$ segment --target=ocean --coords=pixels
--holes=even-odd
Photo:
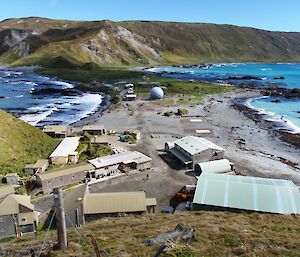
[[[59,93],[53,93],[45,91],[38,94],[33,93],[42,90],[47,90],[52,89],[61,90],[65,90],[74,88],[75,84],[71,82],[54,79],[44,76],[40,76],[34,73],[33,69],[29,68],[16,68],[12,69],[4,68],[0,68],[0,108],[15,115],[16,116],[34,126],[41,126],[49,124],[71,124],[95,112],[98,108],[102,101],[103,96],[99,94],[83,93],[79,92],[75,94],[66,95]]]
[[[273,87],[281,87],[291,89],[295,88],[300,89],[300,64],[296,63],[259,64],[251,63],[234,63],[230,64],[216,64],[202,68],[190,67],[186,68],[180,67],[158,67],[147,69],[148,72],[158,73],[162,76],[181,79],[206,81],[222,83],[229,83],[238,86],[244,84],[249,84],[258,88]],[[295,99],[289,100],[281,98],[269,97],[262,97],[258,98],[245,100],[245,105],[259,111],[263,116],[264,119],[275,122],[279,129],[285,130],[291,133],[300,133],[300,99]],[[238,79],[231,79],[238,77],[240,78],[245,76],[250,76],[254,79],[248,80]]]

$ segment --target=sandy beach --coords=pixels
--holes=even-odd
[[[171,197],[186,184],[195,183],[196,179],[185,170],[174,170],[162,158],[164,143],[186,135],[195,135],[195,130],[211,130],[210,134],[202,135],[226,150],[226,157],[233,162],[237,173],[245,175],[272,178],[290,179],[298,186],[300,186],[300,149],[281,140],[272,133],[272,126],[267,127],[247,117],[240,111],[233,107],[234,99],[254,97],[261,95],[258,90],[238,89],[234,92],[218,95],[206,96],[203,103],[192,107],[187,105],[179,107],[188,109],[188,117],[171,116],[167,117],[162,114],[167,111],[177,111],[178,106],[169,106],[168,104],[146,101],[142,98],[132,102],[124,102],[117,107],[112,107],[101,114],[97,113],[89,117],[88,122],[98,124],[102,124],[109,130],[121,132],[129,128],[138,128],[142,134],[142,138],[137,145],[123,145],[130,150],[138,150],[150,156],[153,160],[153,170],[150,174],[150,178],[146,180],[146,174],[139,174],[92,185],[91,192],[112,191],[145,190],[148,195],[156,197],[160,206],[168,203]],[[195,117],[203,122],[190,122]],[[82,125],[82,121],[77,125]]]

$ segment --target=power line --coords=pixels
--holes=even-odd
[[[45,235],[44,240],[39,253],[38,256],[39,257],[41,256],[43,249],[44,245],[45,245],[48,234],[49,231],[55,216],[56,210],[54,210],[49,224]]]

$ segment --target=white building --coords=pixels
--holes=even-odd
[[[112,175],[116,173],[124,172],[137,171],[143,171],[147,170],[151,168],[151,158],[147,156],[142,153],[135,151],[127,151],[129,152],[124,152],[108,156],[101,157],[88,161],[97,169],[90,174],[91,178],[99,178]]]
[[[169,147],[173,145],[170,141],[165,144],[165,149],[171,153],[171,154],[177,158],[185,165],[193,168],[196,163],[205,162],[215,160],[223,159],[224,157],[225,150],[215,144],[204,138],[200,137],[191,136],[187,136],[180,139],[174,141],[174,147]]]
[[[64,139],[63,140],[57,147],[49,157],[50,161],[50,163],[55,164],[77,163],[78,159],[78,154],[76,150],[79,144],[80,137],[68,137]]]

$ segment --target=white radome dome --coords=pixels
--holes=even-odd
[[[162,88],[160,87],[153,87],[150,92],[150,98],[154,100],[162,99],[164,96],[164,92]]]

